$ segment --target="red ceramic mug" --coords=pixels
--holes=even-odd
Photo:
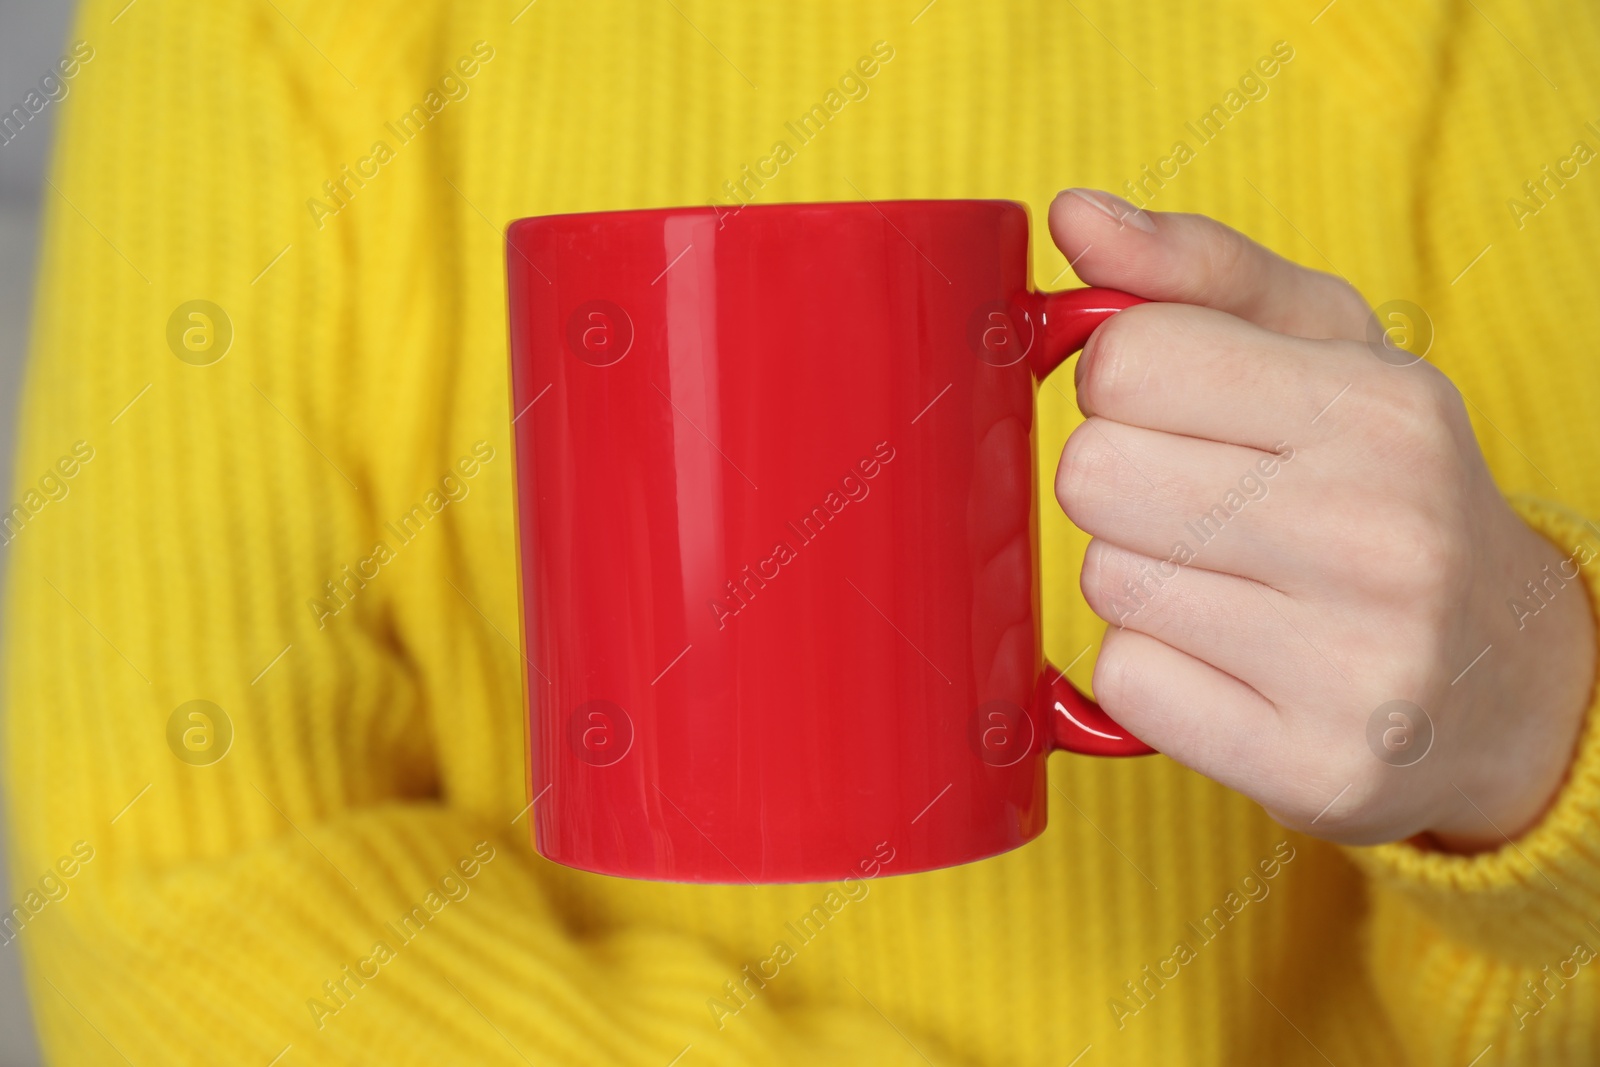
[[[939,868],[1002,853],[1039,835],[1046,823],[1046,755],[1056,749],[1105,756],[1150,752],[1042,660],[1038,610],[1036,466],[1030,435],[1037,382],[1082,345],[1098,322],[1138,299],[1106,289],[1037,294],[1027,286],[1029,215],[1017,202],[948,200],[644,210],[523,218],[508,229],[510,347],[529,730],[529,793],[538,852],[565,866],[633,878],[716,883],[811,881]]]

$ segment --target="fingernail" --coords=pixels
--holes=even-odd
[[[1135,207],[1124,199],[1103,191],[1080,188],[1073,188],[1065,191],[1090,204],[1122,225],[1128,225],[1147,233],[1156,233],[1156,225],[1150,214]]]

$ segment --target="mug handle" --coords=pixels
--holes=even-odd
[[[1041,380],[1085,345],[1095,328],[1116,312],[1145,301],[1127,293],[1105,288],[1083,288],[1051,293],[1026,292],[1019,317],[1032,326],[1027,357],[1036,380]],[[1046,662],[1035,693],[1035,709],[1040,721],[1048,722],[1048,751],[1063,750],[1081,754],[1104,756],[1130,756],[1151,754],[1155,751],[1110,718],[1099,705],[1068,681],[1063,671]]]

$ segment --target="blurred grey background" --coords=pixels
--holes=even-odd
[[[43,178],[59,115],[74,104],[70,94],[31,120],[18,136],[0,146],[0,491],[0,500],[10,501],[19,385],[30,322],[41,193],[48,190]],[[63,50],[73,8],[69,0],[0,0],[0,115],[16,107]],[[33,1037],[30,1014],[18,967],[18,946],[0,946],[0,1067],[30,1067],[41,1062]],[[13,895],[7,865],[4,813],[0,811],[0,901],[8,911]],[[8,560],[6,550],[0,547],[0,582],[4,582]]]

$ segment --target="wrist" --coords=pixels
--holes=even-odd
[[[1514,562],[1492,570],[1492,580],[1480,583],[1485,595],[1479,609],[1498,621],[1483,640],[1491,643],[1480,664],[1475,686],[1462,695],[1467,710],[1456,720],[1461,724],[1441,787],[1441,812],[1428,831],[1430,840],[1444,850],[1467,853],[1499,848],[1537,824],[1564,783],[1593,693],[1596,664],[1596,625],[1590,594],[1579,566],[1595,556],[1592,547],[1555,544],[1505,507],[1516,525],[1509,530],[1515,550],[1502,557]]]

